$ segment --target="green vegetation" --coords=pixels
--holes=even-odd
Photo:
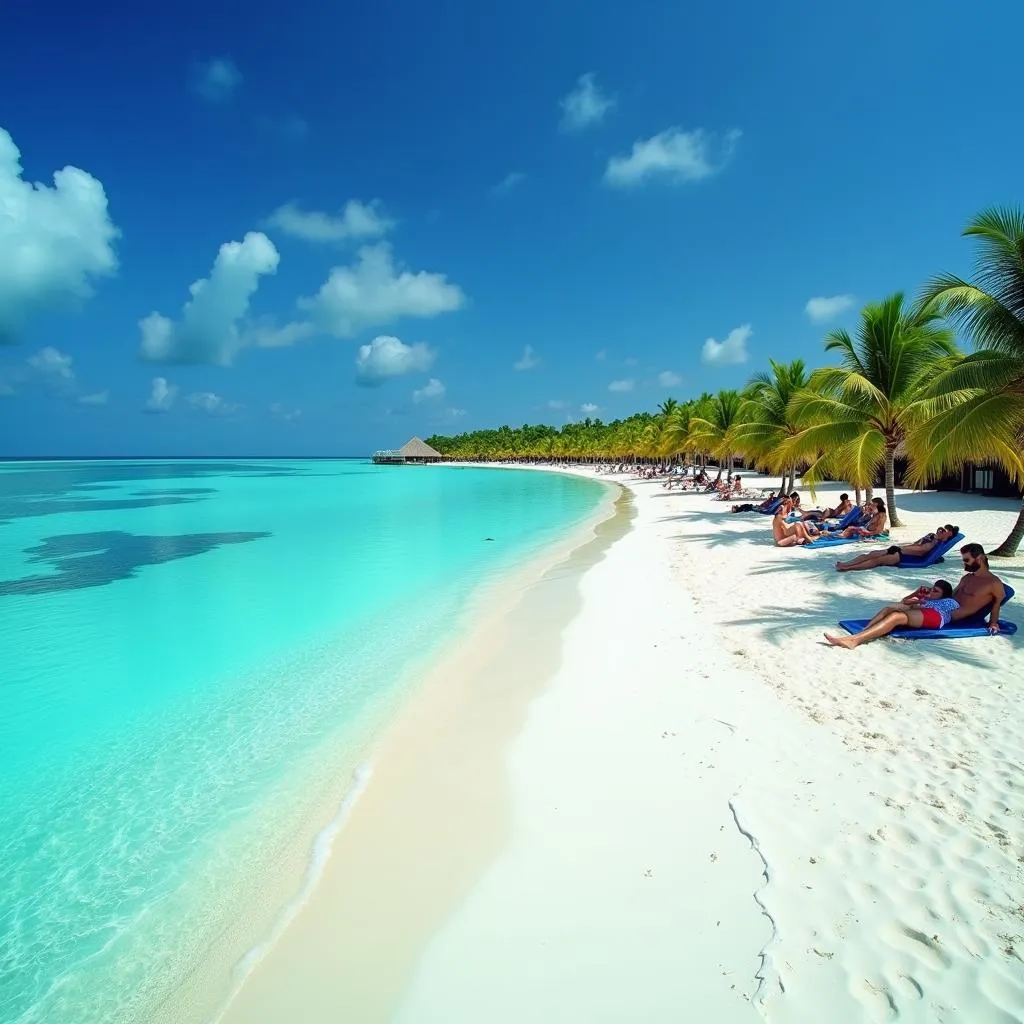
[[[923,485],[968,462],[1000,464],[1019,485],[1024,478],[1024,211],[987,210],[963,231],[980,244],[974,284],[946,275],[931,281],[917,303],[908,306],[900,293],[863,308],[855,337],[840,329],[825,337],[825,352],[838,354],[837,363],[808,373],[801,359],[788,364],[770,361],[770,372],[755,373],[742,391],[727,390],[682,402],[670,398],[654,413],[641,413],[608,423],[590,418],[557,428],[541,425],[470,432],[453,437],[433,436],[427,442],[447,456],[465,460],[552,459],[571,461],[693,460],[741,455],[761,471],[782,476],[782,487],[790,487],[799,470],[810,487],[826,478],[842,479],[868,491],[882,477],[893,526],[900,525],[894,492],[896,459],[906,459],[908,480]],[[1024,504],[1011,534],[992,554],[1015,555],[1024,537]],[[973,343],[973,351],[965,356],[954,344],[954,327]]]

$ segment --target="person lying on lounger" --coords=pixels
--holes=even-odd
[[[836,570],[842,572],[866,570],[881,566],[898,566],[903,556],[922,557],[930,553],[937,545],[945,543],[959,532],[959,527],[947,524],[938,528],[935,532],[926,535],[911,544],[893,545],[884,550],[865,553],[845,562],[836,561]]]
[[[775,493],[771,493],[761,504],[747,503],[733,505],[731,509],[731,513],[747,512],[756,510],[766,512],[776,499]]]
[[[850,538],[867,538],[876,537],[884,533],[886,529],[887,511],[883,499],[875,497],[867,507],[871,507],[870,519],[862,526],[850,526],[834,535],[839,537]]]
[[[809,543],[819,534],[815,529],[800,522],[786,525],[785,518],[791,501],[788,499],[781,504],[773,518],[772,528],[775,546],[780,547],[791,547]]]
[[[832,645],[852,650],[862,644],[886,635],[898,628],[927,629],[940,629],[948,624],[960,606],[954,595],[953,587],[948,581],[939,579],[929,589],[922,588],[904,598],[899,603],[884,607],[873,617],[865,628],[853,636],[839,636],[826,633],[824,638]]]
[[[841,493],[839,504],[834,508],[827,508],[823,510],[813,509],[802,513],[802,520],[806,521],[811,520],[819,521],[832,518],[842,518],[854,507],[849,498],[848,493]]]
[[[988,559],[982,546],[976,543],[969,543],[960,548],[965,573],[952,594],[960,605],[951,618],[954,623],[966,618],[970,618],[984,612],[990,608],[988,627],[989,634],[999,633],[999,612],[1005,597],[1005,592],[1002,581],[989,570]]]

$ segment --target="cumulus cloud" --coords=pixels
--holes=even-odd
[[[446,392],[445,386],[438,378],[430,378],[424,387],[413,391],[412,398],[415,403],[419,403],[443,397]]]
[[[51,346],[46,346],[28,359],[27,363],[35,372],[50,380],[73,381],[75,376],[72,357],[63,353]]]
[[[241,406],[226,401],[223,397],[211,392],[196,392],[187,396],[186,400],[192,407],[211,415],[227,415],[238,410]]]
[[[295,407],[288,407],[278,402],[273,402],[269,407],[270,414],[275,418],[288,422],[295,420],[301,416],[301,408]]]
[[[334,268],[315,297],[299,299],[299,307],[308,312],[316,327],[338,336],[347,337],[366,327],[383,325],[405,317],[429,318],[461,308],[465,302],[465,296],[459,286],[449,283],[445,275],[426,271],[412,272],[395,266],[390,244],[382,242],[359,249],[357,263],[352,266]]]
[[[611,392],[621,393],[633,391],[635,386],[635,380],[631,379],[621,379],[612,381],[608,386],[608,390]]]
[[[526,175],[521,172],[515,171],[507,174],[498,184],[493,187],[492,192],[497,195],[507,194],[525,179]]]
[[[216,103],[229,101],[242,83],[242,75],[231,58],[223,58],[215,58],[199,64],[194,70],[193,85],[196,92],[207,101]]]
[[[596,75],[591,72],[580,76],[574,89],[559,101],[562,112],[561,126],[564,130],[575,131],[600,122],[615,105],[615,98],[602,91],[596,82]]]
[[[103,390],[104,391],[95,392],[82,395],[78,398],[78,403],[83,405],[94,406],[102,406],[108,404],[109,395],[109,391]]]
[[[539,364],[539,360],[535,355],[534,348],[530,345],[525,345],[522,357],[513,364],[513,368],[518,371],[527,371],[536,368]]]
[[[356,359],[357,381],[364,386],[376,386],[388,379],[416,372],[425,372],[432,367],[437,354],[424,343],[405,344],[393,336],[378,336],[369,343],[360,346]]]
[[[315,334],[315,327],[309,322],[297,321],[279,325],[271,318],[262,318],[244,327],[240,337],[241,347],[257,347],[268,348],[289,347]]]
[[[179,389],[176,385],[172,385],[164,377],[157,377],[152,379],[151,394],[145,405],[145,411],[155,413],[168,412],[173,406],[177,397]]]
[[[599,406],[593,403],[583,403],[580,408],[582,413],[588,416],[598,412],[599,410]]]
[[[161,363],[230,365],[244,341],[239,330],[239,323],[248,311],[249,303],[263,275],[276,272],[280,256],[271,241],[261,232],[248,232],[243,240],[224,243],[220,248],[209,277],[197,281],[190,286],[191,299],[184,306],[180,320],[175,322],[155,311],[139,322],[141,337],[140,355],[146,360]]]
[[[667,370],[661,372],[658,377],[658,382],[661,387],[665,388],[676,387],[682,383],[682,376],[675,371]]]
[[[745,324],[732,330],[724,341],[720,342],[713,338],[708,338],[704,343],[702,357],[704,362],[717,365],[739,364],[745,362],[748,357],[746,345],[752,334],[752,329],[749,324]]]
[[[311,242],[342,242],[380,237],[392,229],[396,222],[385,215],[377,199],[365,204],[356,198],[348,201],[342,211],[335,215],[317,211],[303,211],[295,201],[286,203],[273,212],[266,222],[269,229],[277,229],[285,234]]]
[[[855,300],[854,296],[846,294],[827,297],[815,297],[808,300],[804,309],[811,320],[817,322],[825,322],[831,320],[853,307]]]
[[[10,134],[0,127],[0,344],[13,343],[29,318],[37,312],[91,296],[94,279],[114,274],[118,266],[113,244],[120,233],[109,217],[107,199],[102,184],[85,171],[69,165],[53,174],[53,186],[23,180],[19,151]]]
[[[610,159],[603,178],[608,185],[626,187],[639,184],[650,178],[660,178],[676,184],[700,181],[720,172],[732,159],[741,134],[738,130],[729,131],[721,138],[699,129],[687,133],[676,127],[672,127],[648,139],[635,142],[629,156],[615,156]]]

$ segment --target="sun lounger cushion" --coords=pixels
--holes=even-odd
[[[766,509],[758,510],[761,514],[772,515],[776,512],[782,502],[782,498],[776,498]]]
[[[945,554],[955,545],[964,540],[964,535],[959,533],[942,544],[938,544],[924,556],[901,555],[898,565],[905,568],[917,568],[930,566],[942,562]]]
[[[888,534],[882,534],[869,538],[853,537],[849,538],[838,536],[832,536],[824,535],[809,543],[802,546],[805,548],[816,549],[828,547],[834,547],[866,540],[877,542],[885,541],[889,539]]]
[[[849,511],[834,525],[828,526],[825,528],[833,531],[842,530],[850,526],[860,525],[863,517],[863,512],[859,506],[855,506]]]
[[[941,629],[924,629],[904,628],[896,629],[889,635],[906,639],[950,639],[988,636],[987,623],[989,611],[987,610],[981,614],[949,624]],[[854,620],[841,620],[838,625],[851,634],[855,634],[866,628],[870,619],[856,619]],[[1000,618],[998,636],[1013,636],[1017,631],[1017,624]],[[1009,603],[1015,593],[1012,587],[1004,584],[1005,593],[1002,607]]]

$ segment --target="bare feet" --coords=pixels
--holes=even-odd
[[[849,650],[855,649],[858,646],[856,641],[853,637],[845,636],[833,636],[826,633],[824,636],[827,642],[832,645],[842,647]]]
[[[835,565],[836,571],[841,572],[846,571],[846,567],[844,563],[838,560]]]

